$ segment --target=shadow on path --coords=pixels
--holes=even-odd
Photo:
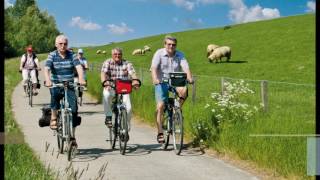
[[[109,152],[112,152],[112,150],[110,149],[92,148],[88,149],[78,149],[78,153],[76,155],[76,159],[72,161],[77,162],[79,162],[92,161],[97,159],[105,154]]]

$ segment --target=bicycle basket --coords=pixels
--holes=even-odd
[[[132,89],[132,81],[130,80],[125,80],[117,79],[115,83],[115,90],[117,94],[127,94],[131,93]]]
[[[169,78],[170,76],[169,82],[171,86],[180,87],[185,86],[186,84],[186,77],[187,77],[186,73],[181,72],[177,72],[175,73],[169,73]]]

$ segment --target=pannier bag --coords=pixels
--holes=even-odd
[[[171,86],[177,87],[181,87],[185,86],[187,81],[186,82],[186,77],[187,77],[186,73],[180,72],[176,72],[174,73],[169,73],[169,82]]]
[[[80,116],[77,116],[76,125],[73,127],[79,126],[81,124],[81,120],[82,120]]]
[[[125,80],[117,79],[115,85],[115,89],[117,94],[127,94],[131,93],[132,89],[132,81],[130,80]]]
[[[45,106],[41,108],[42,114],[41,118],[39,120],[39,126],[42,127],[48,126],[50,125],[51,115],[51,110],[50,105],[46,105],[48,106]]]

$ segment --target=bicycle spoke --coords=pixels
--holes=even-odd
[[[125,109],[121,109],[120,116],[120,126],[119,139],[120,151],[122,155],[124,155],[126,150],[127,142],[129,137],[128,130],[128,124],[127,113]]]
[[[182,114],[180,109],[177,109],[173,115],[173,143],[175,152],[178,156],[180,154],[183,147],[183,119]]]

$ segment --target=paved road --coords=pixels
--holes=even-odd
[[[103,105],[97,104],[86,96],[84,99],[84,105],[80,107],[79,112],[82,118],[82,122],[81,126],[77,128],[76,134],[79,152],[75,159],[71,163],[67,161],[67,155],[57,153],[57,141],[51,130],[47,127],[40,128],[38,125],[38,120],[41,116],[41,112],[40,108],[44,105],[48,104],[50,95],[48,88],[42,86],[39,95],[34,98],[34,107],[28,106],[27,99],[22,92],[22,84],[20,83],[16,88],[13,94],[12,101],[13,109],[15,117],[25,136],[25,140],[41,159],[45,166],[51,168],[56,174],[57,179],[70,179],[69,176],[75,176],[79,179],[138,180],[148,180],[177,179],[192,180],[197,179],[206,180],[219,179],[224,180],[245,179],[259,179],[250,174],[203,153],[195,149],[186,149],[182,151],[181,156],[175,155],[172,149],[167,151],[163,151],[155,138],[155,129],[137,122],[133,120],[128,145],[129,149],[125,155],[121,155],[118,149],[112,151],[107,141],[107,129],[104,124]],[[39,79],[43,80],[42,75]]]

